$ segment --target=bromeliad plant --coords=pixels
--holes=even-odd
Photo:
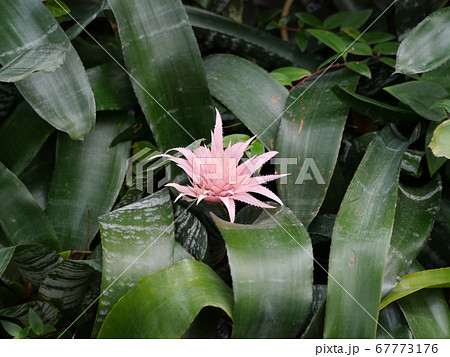
[[[364,10],[358,1],[335,2],[337,7],[313,1],[306,7],[288,0],[280,10],[240,1],[117,0],[79,1],[1,0],[0,5],[0,301],[0,336],[19,338],[89,337],[110,338],[450,338],[450,315],[447,298],[450,281],[449,216],[450,209],[449,122],[450,8],[442,1],[395,2],[386,13],[375,0]],[[137,184],[143,171],[146,177],[147,190]],[[214,129],[210,146],[199,145]],[[167,178],[163,165],[173,173]]]

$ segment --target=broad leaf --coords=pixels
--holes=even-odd
[[[412,81],[395,85],[389,87],[385,87],[384,89],[403,103],[410,106],[415,112],[427,119],[434,121],[440,121],[446,117],[445,109],[439,108],[429,109],[437,100],[448,97],[448,93],[443,87],[436,83],[421,80],[419,81]],[[425,92],[428,95],[424,95]]]
[[[393,227],[399,175],[401,160],[409,142],[397,138],[388,127],[378,134],[369,147],[347,190],[335,222],[331,246],[325,330],[324,338],[374,338],[376,333],[379,303],[381,296],[382,281]],[[359,288],[363,285],[364,289]]]
[[[112,309],[106,318],[98,337],[103,338],[179,338],[184,334],[195,318],[204,307],[211,306],[220,308],[226,312],[228,316],[232,317],[233,297],[231,290],[216,274],[211,268],[202,263],[187,259],[152,274],[146,276],[137,283]]]
[[[437,174],[427,185],[420,187],[410,187],[399,184],[397,204],[394,224],[383,281],[382,294],[384,297],[395,287],[425,244],[428,239],[441,204],[441,200],[442,182]]]
[[[283,112],[285,103],[288,96],[288,91],[264,70],[251,62],[235,56],[222,54],[218,54],[205,58],[205,66],[211,94],[231,110],[258,138],[269,150],[274,148],[280,119]]]
[[[25,186],[19,179],[0,162],[0,227],[2,228],[11,244],[16,245],[27,243],[39,243],[51,247],[55,249],[59,249],[59,243],[54,230],[49,220]]]
[[[303,55],[296,50],[295,47],[266,32],[257,30],[255,28],[237,23],[229,19],[212,13],[187,6],[186,9],[190,22],[194,29],[199,40],[200,44],[208,48],[218,48],[225,49],[233,53],[255,58],[263,65],[278,66],[293,65],[305,68],[309,70],[314,70],[317,65],[315,58],[309,55]]]
[[[0,248],[0,278],[8,265],[12,257],[15,250],[15,247],[6,247],[4,248]]]
[[[12,171],[15,175],[20,175],[34,158],[50,135],[54,132],[54,128],[37,115],[37,114],[28,103],[22,101],[9,116],[0,126],[0,161]]]
[[[66,50],[63,46],[56,44],[47,44],[27,50],[21,53],[15,58],[3,66],[0,70],[0,82],[15,82],[23,79],[35,72],[52,73],[62,65],[65,60]]]
[[[87,74],[95,97],[97,111],[114,110],[130,110],[134,108],[137,102],[127,73],[114,62],[109,62],[87,70]]]
[[[313,261],[311,241],[305,228],[292,212],[285,208],[281,207],[274,210],[266,211],[251,225],[234,224],[215,218],[215,221],[225,240],[228,254],[233,282],[233,289],[235,305],[233,315],[234,319],[233,338],[292,338],[296,336],[307,319],[309,315],[312,302],[312,283]]]
[[[52,74],[37,72],[16,83],[19,90],[27,101],[39,115],[56,128],[66,132],[74,139],[81,139],[93,128],[95,120],[95,107],[94,98],[83,66],[75,50],[55,19],[40,0],[5,0],[0,2],[0,18],[4,19],[0,25],[0,63],[4,65],[26,51],[41,46],[52,44],[56,44],[67,48],[65,62],[56,70]]]
[[[442,289],[427,289],[422,290],[398,300],[398,304],[402,311],[414,336],[415,339],[436,338],[450,338],[450,311],[444,294]],[[415,261],[407,273],[413,273],[424,269],[423,267]]]
[[[73,315],[76,315],[76,308],[80,305],[81,299],[86,292],[88,286],[87,284],[94,270],[94,269],[87,264],[74,261],[63,261],[49,273],[42,283],[39,289],[39,295],[40,299],[49,303],[57,307],[62,311],[67,311]]]
[[[405,275],[395,287],[380,303],[380,310],[394,301],[395,301],[422,289],[429,288],[435,288],[450,287],[450,268],[443,268],[441,269],[427,270]]]
[[[175,242],[172,206],[168,189],[164,189],[142,200],[114,211],[100,218],[103,253],[102,293],[100,300],[94,331],[95,335],[104,319],[114,304],[142,277],[172,264]]]
[[[59,133],[57,144],[55,169],[50,188],[47,212],[59,239],[63,250],[85,250],[98,231],[98,217],[108,212],[112,207],[117,197],[125,175],[130,146],[130,142],[125,142],[117,145],[113,148],[109,148],[110,143],[118,134],[122,128],[132,124],[128,114],[121,112],[106,112],[99,114],[96,126],[93,132],[86,136],[83,142],[71,140],[67,135]]]
[[[334,169],[348,112],[348,108],[329,90],[335,85],[339,84],[351,91],[355,89],[358,76],[345,69],[324,75],[318,82],[311,86],[311,82],[306,82],[291,92],[286,103],[286,111],[281,120],[276,147],[280,158],[291,158],[289,163],[283,163],[280,159],[276,166],[277,173],[290,173],[291,175],[278,181],[278,192],[283,202],[294,212],[304,225],[308,226],[316,215],[325,197]]]
[[[171,1],[159,0],[148,1],[138,0],[132,2],[117,0],[110,0],[109,3],[115,15],[124,53],[125,62],[132,77],[132,83],[138,99],[160,150],[164,151],[175,146],[184,146],[196,139],[205,138],[209,135],[214,123],[214,116],[212,104],[198,46],[183,6],[180,0]]]
[[[372,119],[394,123],[408,123],[419,119],[418,115],[415,112],[392,106],[384,103],[349,91],[336,84],[332,89],[333,93],[346,105],[362,114],[367,116]]]
[[[407,35],[400,45],[397,55],[396,71],[405,74],[426,72],[434,69],[441,65],[450,59],[450,28],[447,23],[450,23],[450,8],[447,7],[434,12],[425,19]]]

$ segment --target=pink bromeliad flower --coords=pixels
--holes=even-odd
[[[222,119],[216,108],[216,123],[211,142],[211,150],[204,146],[200,147],[193,151],[185,148],[178,148],[170,149],[180,152],[186,159],[179,158],[166,154],[159,155],[168,158],[174,162],[186,172],[190,179],[191,186],[185,186],[175,183],[166,184],[181,192],[175,201],[183,197],[193,200],[197,198],[197,204],[202,200],[213,203],[221,203],[225,205],[228,211],[232,223],[235,218],[235,200],[263,208],[275,208],[252,196],[250,193],[257,193],[265,196],[283,205],[279,197],[261,184],[277,179],[286,175],[278,175],[252,176],[262,165],[275,156],[278,152],[272,151],[251,158],[239,165],[240,160],[254,137],[245,142],[240,142],[233,145],[229,144],[227,148],[223,149]]]

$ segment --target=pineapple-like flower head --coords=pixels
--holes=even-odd
[[[228,211],[231,222],[234,222],[235,214],[235,200],[263,208],[274,208],[256,198],[249,193],[258,193],[275,201],[282,205],[280,198],[262,184],[279,178],[286,175],[278,175],[252,176],[261,166],[277,154],[277,151],[270,151],[258,156],[253,157],[240,164],[241,159],[254,137],[245,142],[239,142],[233,145],[230,144],[224,149],[221,117],[216,108],[216,121],[214,130],[211,134],[211,149],[202,146],[192,151],[185,148],[175,148],[168,151],[174,150],[180,152],[185,158],[178,158],[166,153],[159,156],[167,157],[185,171],[189,177],[191,185],[185,186],[175,183],[166,184],[181,192],[176,200],[183,197],[188,200],[197,200],[197,204],[203,200],[208,202],[224,204]]]

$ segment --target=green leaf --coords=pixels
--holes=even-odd
[[[357,29],[363,25],[369,18],[373,11],[372,9],[368,9],[360,11],[355,12],[351,12],[345,11],[336,13],[332,15],[325,19],[322,26],[326,29],[333,29],[340,26],[345,27],[352,27]]]
[[[443,87],[436,83],[421,80],[419,81],[412,81],[394,85],[389,87],[385,87],[384,89],[403,103],[409,106],[416,112],[427,119],[434,121],[440,121],[446,117],[445,111],[441,108],[429,109],[437,100],[448,97],[447,91]],[[428,95],[424,95],[425,92]]]
[[[40,243],[59,250],[59,243],[54,230],[47,217],[38,205],[22,182],[0,162],[0,210],[2,213],[0,216],[0,225],[11,243],[17,245],[27,243]]]
[[[395,287],[407,270],[412,262],[417,256],[425,244],[430,235],[435,220],[440,208],[441,200],[442,183],[439,177],[435,176],[427,185],[419,187],[410,187],[399,184],[397,204],[394,223],[383,281],[382,292],[383,297],[387,295]]]
[[[376,339],[391,339],[392,337],[396,339],[408,339],[412,338],[412,336],[405,319],[402,313],[397,304],[391,304],[385,308],[380,311],[379,316],[378,322],[379,326],[377,331]]]
[[[22,101],[0,126],[0,161],[16,175],[20,175],[31,162],[50,135],[54,132],[54,128],[37,115],[28,103]]]
[[[296,81],[304,77],[311,75],[311,72],[307,70],[302,68],[292,67],[284,67],[273,70],[271,73],[272,74],[276,73],[283,74],[288,77],[290,81]]]
[[[349,69],[353,71],[366,77],[371,79],[372,77],[370,69],[366,64],[358,62],[346,62],[345,66]]]
[[[434,131],[432,139],[429,146],[433,153],[437,157],[445,157],[450,160],[450,120],[446,120],[437,127]]]
[[[348,51],[355,55],[366,56],[372,56],[372,50],[370,46],[366,44],[358,42],[356,42],[352,44],[352,42],[348,42],[348,44],[346,44],[346,48],[347,47],[351,46]]]
[[[79,35],[83,32],[83,31],[92,21],[96,19],[99,14],[103,12],[107,4],[107,0],[99,0],[97,4],[88,10],[83,16],[84,17],[77,19],[77,23],[73,24],[70,28],[66,30],[66,34],[68,38],[72,41]]]
[[[429,171],[431,176],[432,176],[444,165],[447,160],[445,157],[436,157],[433,153],[429,146],[431,142],[435,129],[439,126],[439,122],[430,122],[427,128],[425,142],[425,154]]]
[[[298,12],[294,14],[303,22],[311,26],[316,27],[321,27],[322,25],[321,21],[315,16],[311,14],[304,12]]]
[[[70,10],[68,6],[61,0],[47,0],[46,5],[51,14],[56,18],[59,17],[63,16],[70,12]]]
[[[404,154],[401,166],[402,173],[404,173],[415,178],[420,178],[423,172],[422,160],[424,156],[424,151],[420,151],[409,149]]]
[[[197,36],[202,44],[208,48],[221,48],[247,57],[256,58],[259,64],[274,67],[294,65],[312,70],[316,67],[316,59],[310,55],[302,54],[295,50],[296,47],[281,40],[277,37],[249,26],[237,23],[222,16],[198,9],[187,6],[185,8],[189,17],[189,21],[193,27]]]
[[[95,97],[97,111],[114,110],[130,110],[134,108],[137,102],[128,74],[114,62],[109,62],[87,70],[87,74]]]
[[[439,100],[430,107],[430,109],[437,108],[444,108],[449,114],[450,112],[450,99],[442,99],[440,100]]]
[[[438,84],[445,88],[450,95],[450,61],[447,61],[446,63],[431,71],[422,74],[421,76],[421,80],[424,80],[429,82],[433,82]]]
[[[398,42],[386,42],[384,43],[380,43],[374,46],[373,49],[374,52],[386,55],[394,55],[396,54],[399,47],[399,46]]]
[[[0,70],[0,81],[5,82],[15,82],[23,79],[27,77],[32,73],[40,71],[46,73],[52,73],[64,63],[66,54],[66,48],[57,44],[47,44],[27,50],[21,53],[15,58],[3,66]]]
[[[372,119],[394,123],[410,123],[420,119],[417,114],[411,111],[389,105],[384,103],[349,91],[337,85],[332,87],[333,93],[346,105],[360,113]]]
[[[291,86],[292,84],[291,79],[290,81],[289,77],[282,73],[275,73],[271,72],[270,75],[274,78],[281,84],[285,86]]]
[[[203,263],[188,259],[179,262],[169,267],[147,276],[140,280],[112,309],[106,318],[98,337],[105,338],[175,338],[181,337],[201,310],[208,305],[220,308],[226,312],[228,316],[232,317],[233,297],[231,290],[216,274],[213,270]],[[132,321],[128,318],[133,315]]]
[[[199,49],[184,8],[180,0],[168,2],[164,0],[124,2],[120,0],[110,0],[109,3],[115,16],[123,48],[126,65],[134,79],[132,83],[137,97],[151,129],[159,149],[163,151],[181,145],[185,146],[194,140],[207,137],[214,125],[214,113]]]
[[[402,311],[415,338],[417,339],[440,338],[450,338],[450,311],[444,294],[442,289],[427,289],[422,290],[398,300],[398,304]],[[413,273],[424,269],[419,263],[415,262],[410,268],[409,273]]]
[[[20,326],[14,323],[7,321],[0,321],[1,324],[4,329],[9,335],[14,337],[18,337],[22,329]]]
[[[34,310],[43,322],[44,324],[49,324],[53,325],[57,324],[61,317],[58,310],[47,303],[40,301],[32,301],[27,303],[19,305],[13,306],[8,307],[0,310],[0,316],[6,318],[17,320],[24,325],[29,324],[29,312],[30,308]],[[46,325],[43,330],[48,329]]]
[[[192,214],[184,208],[179,205],[174,205],[174,214],[175,222],[174,226],[175,230],[175,238],[196,260],[200,261],[204,259],[208,248],[208,235],[206,229],[200,221]]]
[[[371,143],[347,190],[336,219],[331,246],[325,329],[324,338],[374,338],[377,326],[378,310],[381,294],[382,281],[393,227],[399,174],[401,161],[409,142],[398,139],[387,126]]]
[[[362,41],[363,40],[369,44],[375,44],[385,42],[392,40],[396,38],[396,36],[392,34],[384,32],[365,32],[361,37]]]
[[[17,87],[26,100],[41,117],[57,129],[67,132],[74,139],[81,139],[93,128],[95,121],[95,101],[83,65],[72,45],[54,18],[40,0],[5,0],[0,3],[0,17],[7,20],[1,22],[0,27],[0,64],[6,64],[26,50],[46,45],[55,44],[67,48],[65,62],[56,70],[52,74],[37,72],[16,83]]]
[[[420,73],[430,71],[443,64],[450,59],[450,28],[447,26],[450,21],[450,8],[447,7],[434,12],[426,18],[416,27],[410,32],[402,42],[398,50],[397,57],[396,72],[408,74],[413,73]]]
[[[380,61],[385,64],[391,67],[395,67],[396,61],[394,58],[388,57],[380,57],[379,60]]]
[[[40,335],[43,333],[44,329],[44,324],[43,322],[37,313],[31,308],[29,308],[29,320],[30,326],[32,330],[36,335]]]
[[[93,132],[86,136],[83,142],[71,140],[67,135],[60,133],[57,142],[55,170],[50,188],[47,212],[58,236],[63,250],[86,250],[88,244],[94,237],[98,231],[98,217],[111,209],[117,197],[125,175],[130,146],[130,142],[125,142],[117,145],[113,148],[108,147],[124,126],[129,126],[131,122],[128,114],[123,112],[106,112],[99,114],[96,126]]]
[[[281,173],[290,173],[291,175],[278,181],[278,193],[284,204],[290,208],[302,222],[307,227],[316,215],[325,197],[334,169],[348,112],[347,107],[339,101],[329,89],[338,83],[353,91],[359,76],[345,69],[323,75],[320,80],[310,87],[310,82],[306,82],[291,92],[286,104],[287,109],[281,121],[276,148],[281,158],[295,158],[293,163],[283,167],[281,162],[276,163],[276,172]]]
[[[39,290],[39,299],[48,302],[62,311],[68,311],[74,313],[79,305],[87,289],[87,284],[94,270],[92,267],[87,264],[74,261],[63,261],[49,273],[42,283]]]
[[[422,289],[429,288],[433,288],[450,287],[450,268],[427,270],[405,275],[395,287],[380,303],[380,309],[381,309],[393,302]]]
[[[300,50],[303,52],[305,51],[308,45],[308,39],[305,34],[304,32],[297,32],[296,37],[296,42]]]
[[[313,263],[312,246],[309,236],[305,228],[290,210],[281,207],[274,210],[266,211],[251,225],[235,224],[213,217],[226,243],[233,284],[234,302],[234,315],[233,338],[292,338],[296,336],[309,316],[312,302]],[[283,304],[278,303],[283,300]]]
[[[343,40],[333,33],[324,30],[314,29],[308,29],[307,32],[316,38],[321,42],[327,46],[331,48],[336,52],[340,54],[346,51],[347,45],[346,47],[345,43],[342,41]]]
[[[15,247],[6,247],[4,248],[0,248],[0,278],[8,265],[12,257],[15,250]]]
[[[280,117],[283,112],[285,102],[289,92],[264,70],[247,60],[232,55],[218,54],[205,58],[205,66],[211,94],[231,110],[248,128],[253,134],[258,135],[258,139],[269,149],[274,149]]]
[[[50,271],[62,262],[62,257],[54,250],[39,244],[22,244],[24,245],[17,246],[12,259],[12,262],[22,275],[23,279],[26,283],[31,282],[34,288],[38,288]]]
[[[135,203],[121,208],[101,217],[100,222],[102,238],[103,260],[103,269],[100,301],[93,334],[95,335],[104,319],[114,304],[140,279],[148,274],[168,266],[172,263],[175,242],[174,235],[174,224],[171,200],[167,188]]]

